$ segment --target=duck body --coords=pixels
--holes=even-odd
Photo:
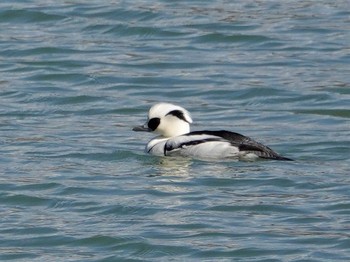
[[[148,153],[159,156],[179,156],[192,157],[200,159],[227,159],[254,160],[260,158],[278,160],[292,160],[280,155],[268,147],[246,136],[233,132],[223,130],[217,131],[196,131],[190,132],[190,123],[192,123],[192,119],[188,111],[181,107],[172,104],[164,103],[159,103],[150,108],[148,119],[145,125],[133,128],[134,131],[145,131],[158,132],[160,135],[148,142],[145,151]]]

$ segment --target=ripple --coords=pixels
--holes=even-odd
[[[197,41],[201,43],[212,42],[224,43],[227,42],[252,43],[258,43],[268,41],[271,39],[267,37],[262,35],[238,35],[240,34],[234,35],[229,35],[217,33],[211,33],[196,38],[196,42]]]
[[[349,11],[344,11],[345,1],[285,1],[265,3],[253,0],[204,2],[192,1],[125,2],[115,3],[96,1],[81,3],[70,1],[59,2],[38,0],[33,3],[21,1],[0,4],[0,23],[3,29],[0,47],[0,133],[0,194],[1,228],[0,259],[55,261],[160,261],[240,260],[259,261],[282,260],[349,261],[349,229],[349,135],[348,19]],[[224,128],[251,136],[296,159],[292,164],[273,161],[241,162],[220,161],[214,162],[149,156],[142,151],[152,135],[131,132],[132,127],[146,120],[148,107],[160,100],[180,104],[190,110],[195,121],[193,130]]]
[[[22,194],[14,194],[10,195],[4,196],[1,197],[4,202],[5,203],[13,205],[35,206],[45,206],[49,204],[51,200],[47,198]]]
[[[310,109],[306,110],[296,110],[296,113],[307,114],[312,114],[330,116],[346,118],[349,118],[350,116],[350,110],[344,109]]]
[[[4,10],[0,11],[0,23],[26,23],[24,22],[33,23],[39,23],[46,22],[59,21],[66,18],[66,16],[56,14],[52,14],[36,10],[24,9],[16,9],[12,10]]]

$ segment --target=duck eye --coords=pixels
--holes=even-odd
[[[160,122],[160,118],[153,118],[149,120],[148,123],[148,127],[153,131],[159,126]]]

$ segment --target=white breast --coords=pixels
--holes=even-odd
[[[154,155],[160,156],[164,156],[164,150],[166,142],[170,139],[166,138],[164,138],[160,136],[157,137],[152,139],[147,145],[145,149],[146,152],[151,154]]]

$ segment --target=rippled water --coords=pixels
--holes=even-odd
[[[350,139],[350,58],[349,39],[350,5],[348,1],[242,1],[6,1],[0,3],[0,212],[0,259],[24,261],[337,261],[350,260]],[[193,129],[226,129],[245,134],[268,145],[285,156],[297,159],[293,162],[264,161],[250,162],[209,162],[186,159],[158,158],[143,154],[143,147],[152,136],[132,132],[130,128],[145,121],[148,108],[159,100],[177,103],[190,110],[195,121]]]

